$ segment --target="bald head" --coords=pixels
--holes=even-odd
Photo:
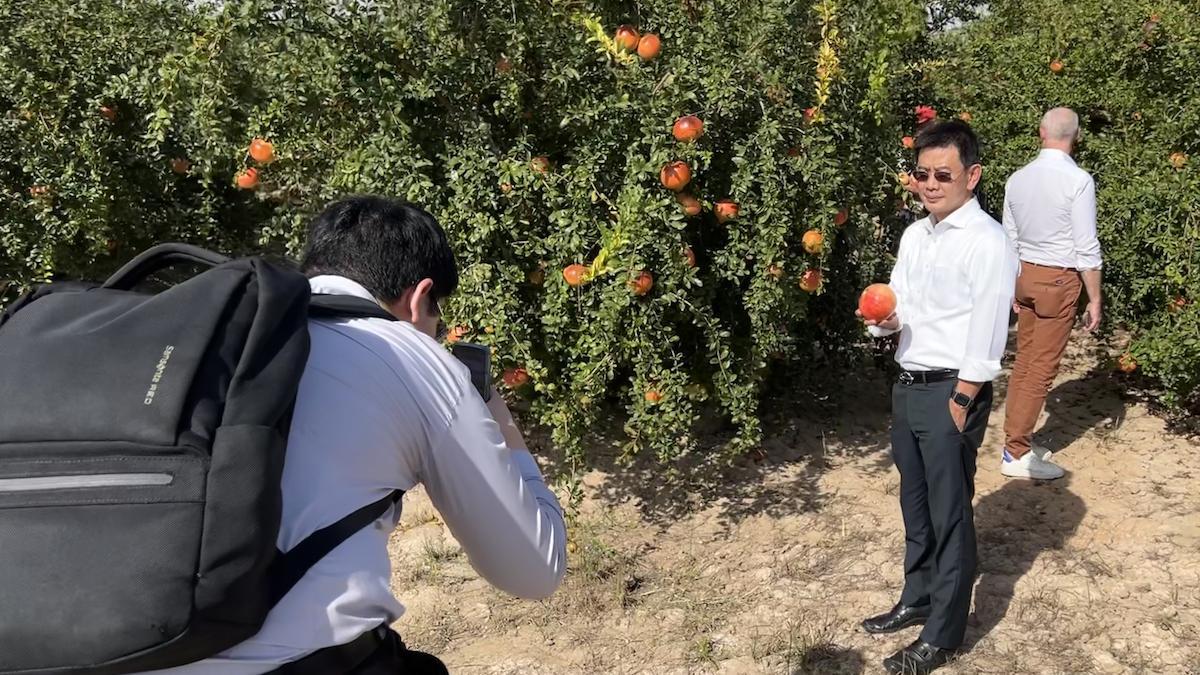
[[[1040,127],[1040,134],[1044,147],[1062,149],[1069,152],[1079,137],[1079,119],[1077,114],[1071,109],[1064,107],[1057,107],[1046,112],[1042,119]]]

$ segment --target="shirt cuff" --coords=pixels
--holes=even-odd
[[[1079,271],[1100,270],[1102,266],[1102,261],[1098,258],[1089,256],[1087,257],[1077,257],[1076,267]]]
[[[900,331],[885,328],[878,326],[867,326],[867,333],[873,337],[880,338],[890,336]]]
[[[995,379],[1001,373],[1001,365],[999,360],[987,360],[965,359],[959,369],[958,378],[970,382],[989,382]]]

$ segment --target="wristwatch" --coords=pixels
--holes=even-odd
[[[968,409],[973,402],[973,398],[965,393],[957,391],[955,391],[950,400],[955,404],[964,409]]]

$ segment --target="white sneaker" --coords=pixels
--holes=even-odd
[[[1033,443],[1031,446],[1031,452],[1041,459],[1048,462],[1052,459],[1053,453],[1049,448]]]
[[[1029,452],[1018,459],[1014,459],[1005,448],[1002,453],[1001,472],[1005,476],[1021,478],[1029,478],[1039,480],[1050,480],[1061,478],[1064,474],[1064,470],[1051,462],[1043,459],[1034,452]]]

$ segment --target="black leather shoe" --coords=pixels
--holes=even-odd
[[[923,624],[930,616],[931,606],[927,604],[920,606],[908,606],[898,602],[890,612],[866,619],[862,623],[863,628],[869,633],[876,634],[895,632],[909,626]]]
[[[883,664],[888,673],[895,675],[925,675],[953,660],[958,654],[957,650],[941,648],[918,639],[908,646],[884,660]]]

